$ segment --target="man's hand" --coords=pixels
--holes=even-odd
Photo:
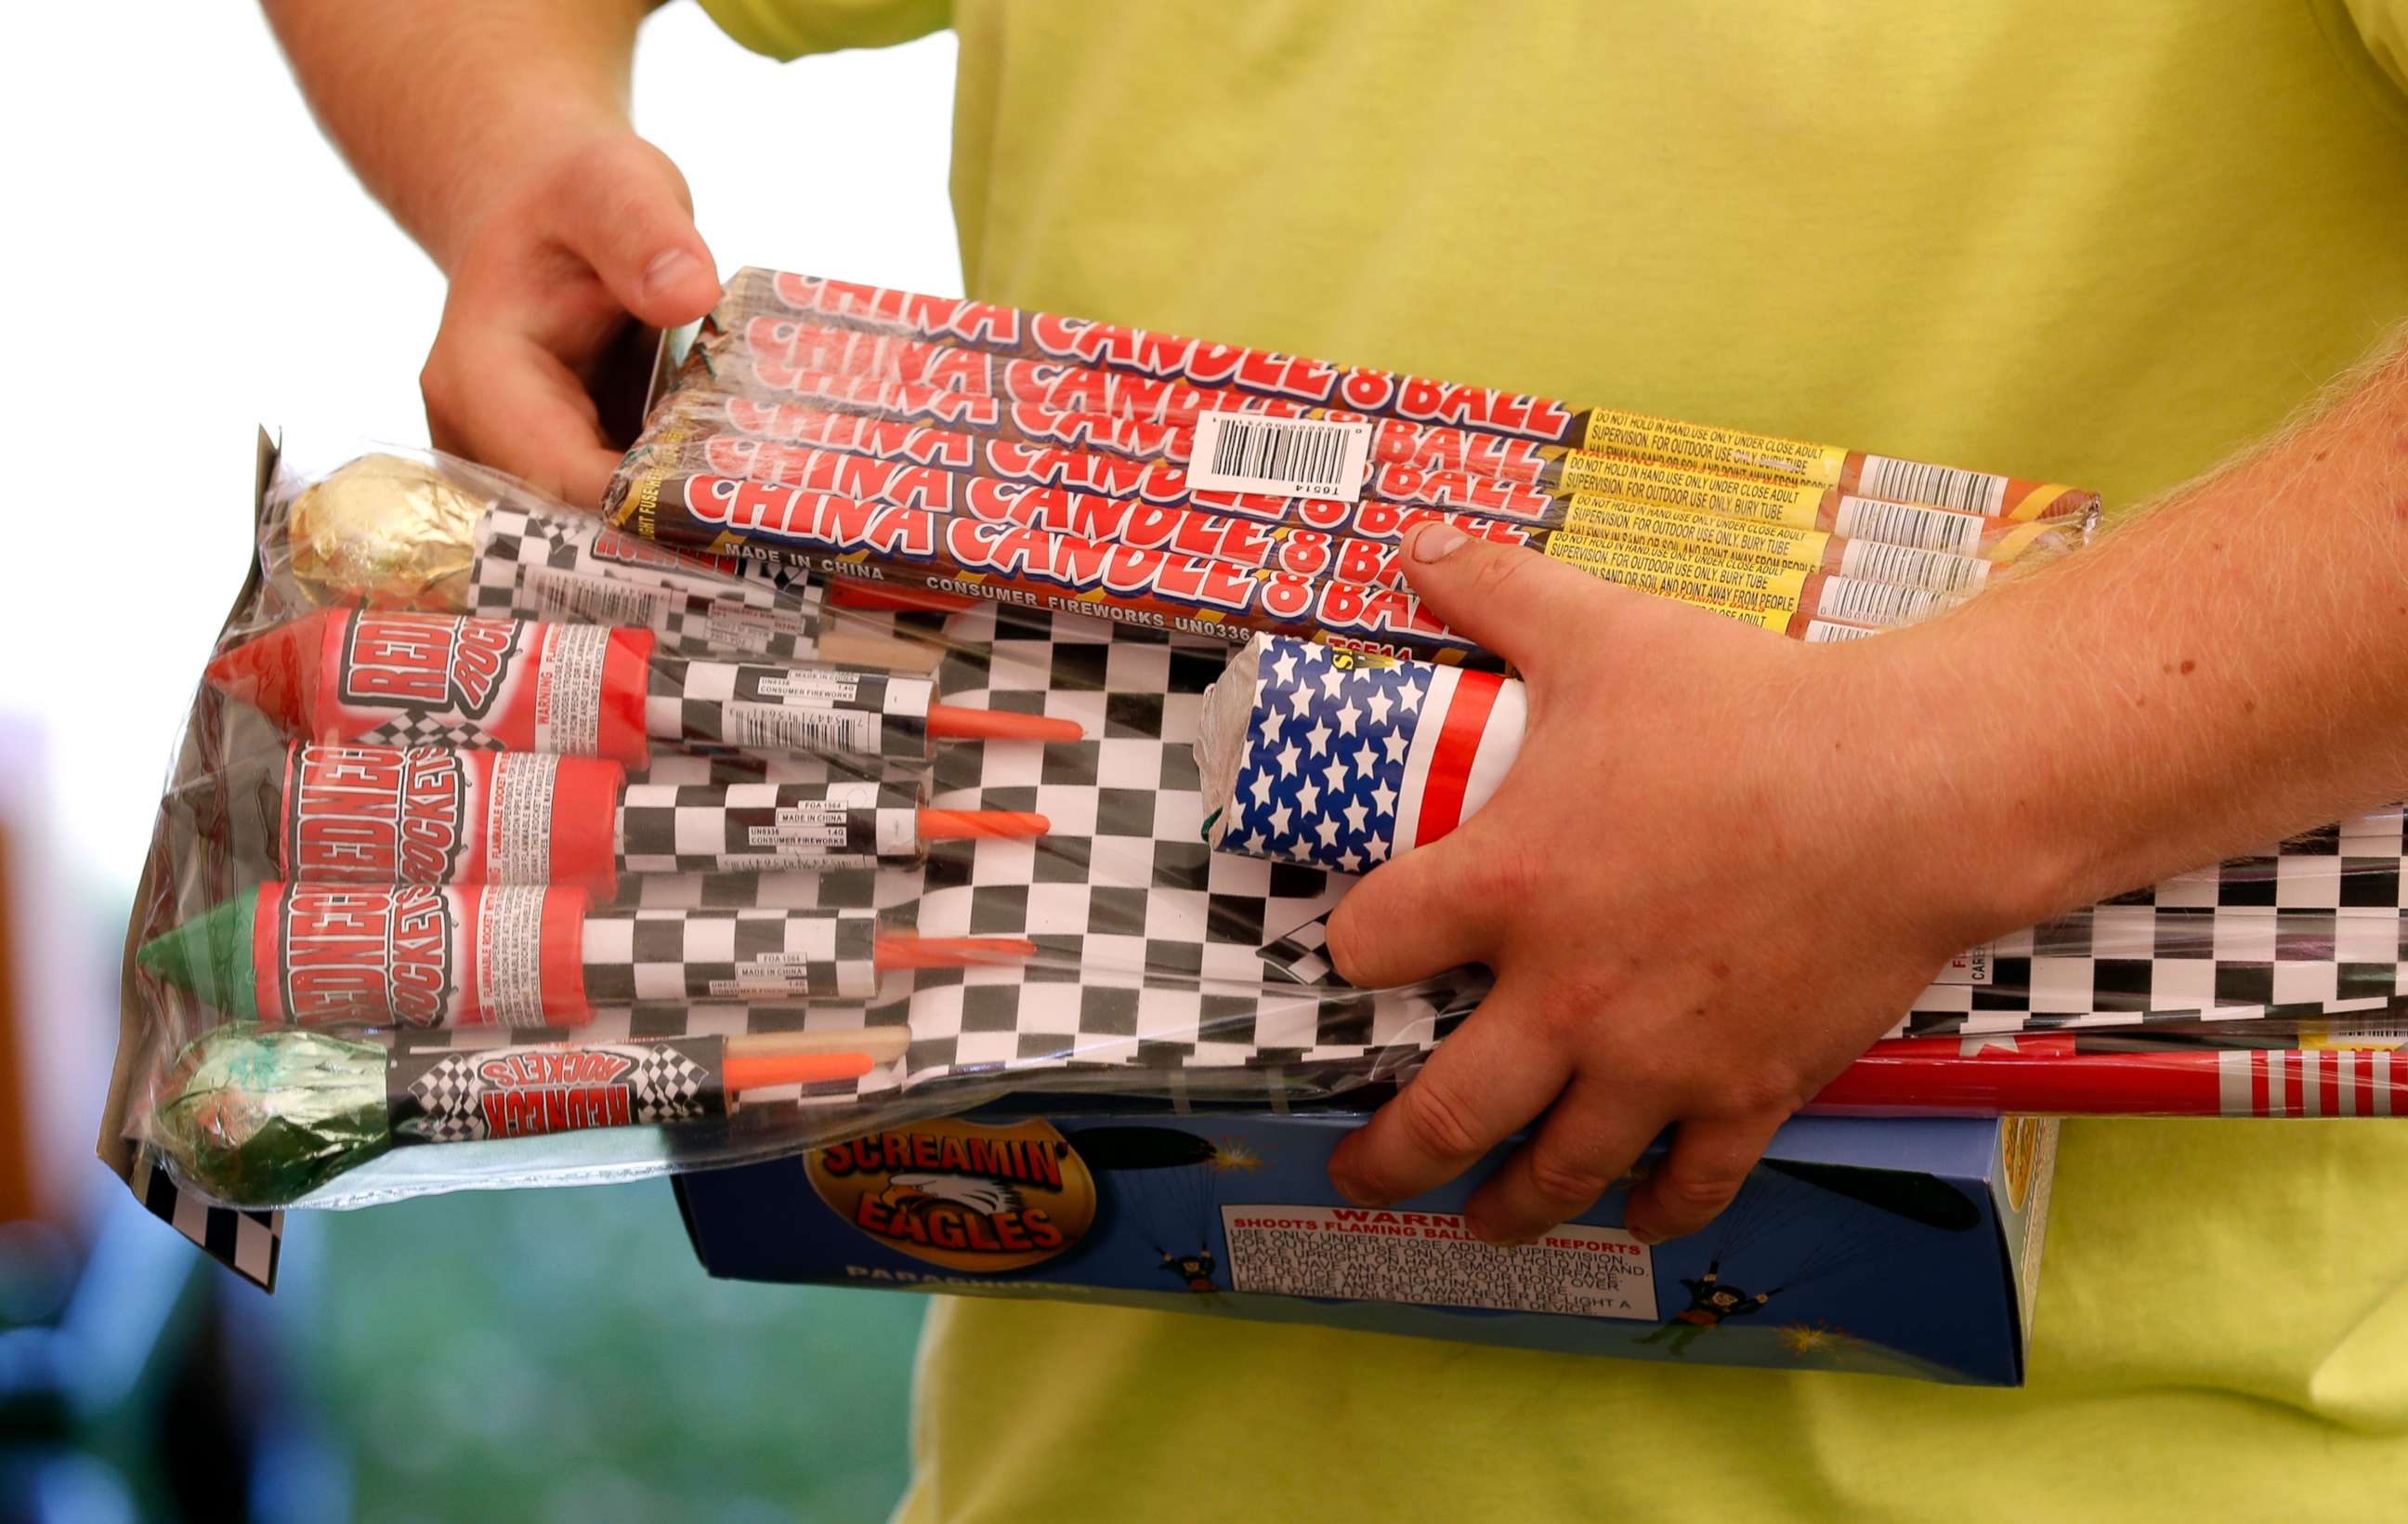
[[[638,26],[660,0],[265,0],[268,14],[320,121],[368,186],[451,278],[445,314],[422,378],[433,443],[514,473],[580,503],[596,504],[615,462],[586,389],[597,363],[630,320],[666,328],[702,317],[718,295],[712,258],[695,229],[688,187],[672,163],[631,130],[626,96]]]
[[[1727,1203],[1776,1125],[1894,1020],[1946,957],[1994,935],[2408,795],[2408,347],[2392,349],[2318,415],[2058,564],[2020,574],[1944,617],[1872,640],[1812,648],[1600,583],[1539,555],[1426,525],[1410,543],[1407,576],[1436,614],[1518,664],[1530,685],[1528,733],[1498,795],[1453,834],[1382,867],[1349,894],[1329,924],[1338,969],[1359,985],[1387,985],[1480,961],[1497,973],[1494,993],[1333,1160],[1332,1176],[1356,1200],[1388,1201],[1433,1188],[1543,1113],[1537,1133],[1470,1201],[1473,1229],[1491,1240],[1526,1239],[1587,1207],[1667,1124],[1676,1128],[1669,1159],[1631,1194],[1626,1224],[1649,1239],[1695,1231]]]
[[[500,467],[578,503],[597,505],[620,453],[605,439],[589,390],[595,366],[623,325],[632,320],[663,329],[696,320],[710,309],[720,290],[711,257],[696,230],[685,180],[666,156],[623,128],[577,141],[498,198],[458,243],[442,322],[421,379],[435,446]]]
[[[1529,686],[1529,725],[1516,761],[1494,798],[1448,837],[1380,867],[1346,897],[1329,924],[1329,949],[1340,972],[1358,985],[1396,985],[1477,961],[1495,970],[1495,991],[1333,1160],[1333,1178],[1352,1200],[1383,1203],[1435,1188],[1543,1113],[1539,1129],[1469,1204],[1472,1230],[1490,1242],[1524,1242],[1589,1207],[1666,1126],[1677,1127],[1668,1159],[1633,1191],[1625,1222],[1650,1242],[1696,1231],[1727,1204],[1780,1123],[1891,1025],[1950,956],[2016,923],[2007,875],[1954,883],[1981,870],[1974,841],[1951,839],[1953,786],[1934,786],[1920,722],[1861,658],[1884,641],[1816,648],[1600,582],[1543,556],[1428,525],[1410,542],[1407,576],[1434,614],[1514,661]]]

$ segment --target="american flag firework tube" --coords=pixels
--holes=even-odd
[[[1378,649],[1412,651],[1446,661],[1496,662],[1494,655],[1443,626],[1407,592],[1311,579],[1186,554],[1111,543],[972,517],[866,503],[856,498],[725,477],[639,478],[620,501],[614,516],[637,533],[668,542],[800,560],[837,576],[857,576],[1039,609],[1095,615],[1139,626],[1210,635],[1237,643],[1266,628]]]
[[[594,912],[583,889],[536,885],[307,885],[271,882],[218,905],[144,944],[138,959],[152,974],[196,996],[235,1020],[305,1027],[577,1026],[591,1021],[595,1008],[646,1001],[752,1002],[867,999],[886,969],[1007,961],[1031,956],[1030,944],[1007,939],[924,939],[882,931],[874,913],[743,908]]]
[[[1793,439],[1403,375],[961,299],[939,298],[781,272],[746,269],[734,278],[720,309],[723,328],[754,315],[807,317],[868,331],[1001,354],[1060,361],[1301,403],[1639,458],[1676,461],[1752,475],[1803,481],[1857,496],[1977,511],[1992,517],[2028,517],[2031,498],[2065,496],[2071,489],[2006,476],[1969,471]]]
[[[934,683],[924,676],[838,668],[767,666],[658,655],[649,629],[328,609],[291,620],[223,653],[207,670],[213,685],[262,711],[289,735],[325,742],[410,741],[606,758],[640,769],[654,740],[848,757],[924,758],[933,739],[1076,740],[1078,726],[1035,715],[996,714],[933,703]]]
[[[1831,1114],[1869,1115],[2030,1114],[2333,1118],[2408,1116],[2408,1057],[2388,1046],[2164,1048],[2158,1051],[2062,1034],[1898,1040],[1878,1044],[1817,1095],[1806,1110]]]
[[[469,883],[584,885],[603,899],[614,892],[617,873],[761,872],[852,868],[918,859],[931,840],[1039,836],[1049,827],[1044,816],[1017,812],[930,810],[915,784],[857,781],[714,784],[628,784],[620,765],[599,759],[448,748],[323,745],[296,741],[194,786],[230,805],[228,851],[239,868],[264,878],[318,884],[367,884]]]
[[[934,466],[782,444],[738,435],[713,435],[681,440],[668,436],[635,451],[606,500],[606,510],[643,478],[701,473],[761,481],[884,503],[1017,524],[1115,543],[1178,551],[1237,563],[1379,587],[1406,587],[1398,544],[1194,509],[1175,508],[979,474],[978,467]],[[1791,566],[1869,581],[1966,593],[1979,588],[1992,568],[1987,560],[1772,526],[1759,534],[1742,522],[1690,515],[1727,534],[1676,539],[1687,526],[1681,519],[1641,510],[1573,516],[1556,529],[1538,528],[1469,515],[1368,502],[1353,506],[1358,514],[1376,510],[1383,527],[1441,519],[1486,538],[1544,549],[1554,538],[1627,541],[1656,554],[1767,569]],[[1749,542],[1770,546],[1774,554],[1739,549]],[[910,430],[974,443],[941,430]]]
[[[757,420],[774,412],[782,433],[773,437],[739,430],[742,435],[978,471],[982,474],[1174,506],[1189,506],[1382,538],[1381,526],[1410,508],[1438,508],[1515,525],[1551,526],[1584,510],[1644,505],[1958,554],[2009,560],[2041,536],[2084,538],[2098,520],[2095,499],[2086,495],[2028,499],[2028,518],[2001,517],[1872,499],[1810,483],[1742,477],[1684,466],[1578,455],[1520,483],[1481,476],[1476,471],[1372,460],[1360,476],[1361,499],[1197,489],[1186,467],[1168,459],[1136,458],[1054,444],[978,437],[959,430],[863,417],[795,404],[755,403],[747,415]],[[738,365],[738,379],[759,387],[796,387],[803,395],[824,390],[824,376],[785,374],[771,367]],[[670,414],[658,437],[681,439],[695,433],[683,414]],[[1253,422],[1224,432],[1225,443],[1267,431],[1274,424]]]
[[[1357,873],[1452,830],[1490,798],[1516,755],[1526,720],[1526,694],[1521,682],[1491,674],[1338,652],[1275,636],[1259,636],[1238,654],[1205,695],[1196,755],[1208,814],[1207,841],[1220,850]]]
[[[234,1024],[211,1029],[174,1056],[152,1115],[151,1134],[186,1177],[219,1199],[246,1208],[283,1205],[396,1145],[529,1138],[600,1128],[688,1124],[727,1117],[746,1092],[851,1082],[900,1057],[909,1033],[891,1028],[766,1038],[695,1036],[609,1042],[550,1042],[467,1049],[395,1051],[319,1031]]]

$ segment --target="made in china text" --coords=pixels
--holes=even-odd
[[[442,1022],[452,1000],[455,931],[450,891],[431,885],[407,885],[382,890],[318,888],[297,885],[285,889],[280,909],[279,938],[284,1013],[289,1021],[304,1025],[350,1019],[389,1020],[399,1025],[428,1027]]]
[[[283,866],[286,878],[328,882],[438,884],[452,879],[466,837],[467,770],[460,755],[442,747],[395,748],[304,745],[294,751]]]
[[[633,1063],[626,1055],[605,1050],[567,1049],[516,1049],[488,1057],[476,1063],[479,1112],[489,1137],[515,1137],[628,1125],[632,1118],[631,1089],[624,1079]]]
[[[364,613],[353,617],[340,669],[338,697],[367,706],[450,712],[471,719],[483,717],[494,705],[517,648],[522,626],[514,621]]]

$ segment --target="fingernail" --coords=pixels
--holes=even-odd
[[[1644,1246],[1654,1246],[1665,1242],[1665,1235],[1652,1229],[1633,1227],[1626,1229],[1633,1240]]]
[[[1365,1187],[1351,1178],[1333,1175],[1332,1180],[1340,1193],[1351,1203],[1358,1207],[1372,1208],[1383,1207],[1390,1204],[1391,1200]]]
[[[675,284],[691,277],[699,266],[699,263],[692,253],[681,249],[672,249],[654,257],[646,267],[641,278],[644,295],[653,297],[667,295]]]
[[[1445,556],[1466,541],[1469,537],[1463,531],[1444,523],[1431,523],[1421,525],[1416,531],[1410,548],[1411,554],[1417,563],[1432,563]]]

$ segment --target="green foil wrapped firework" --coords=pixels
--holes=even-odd
[[[385,1080],[388,1057],[383,1048],[308,1030],[267,1028],[238,1023],[212,1029],[181,1050],[173,1071],[174,1088],[154,1111],[157,1139],[188,1174],[224,1200],[251,1205],[283,1205],[390,1146]]]
[[[247,1021],[214,1028],[181,1050],[169,1075],[170,1091],[154,1111],[153,1139],[189,1177],[221,1200],[248,1208],[284,1205],[397,1144],[453,1143],[530,1137],[595,1128],[667,1125],[725,1117],[739,1105],[739,1091],[848,1083],[902,1056],[910,1037],[906,1028],[751,1035],[732,1039],[700,1036],[602,1043],[562,1042],[400,1053],[305,1028],[267,1028]]]

